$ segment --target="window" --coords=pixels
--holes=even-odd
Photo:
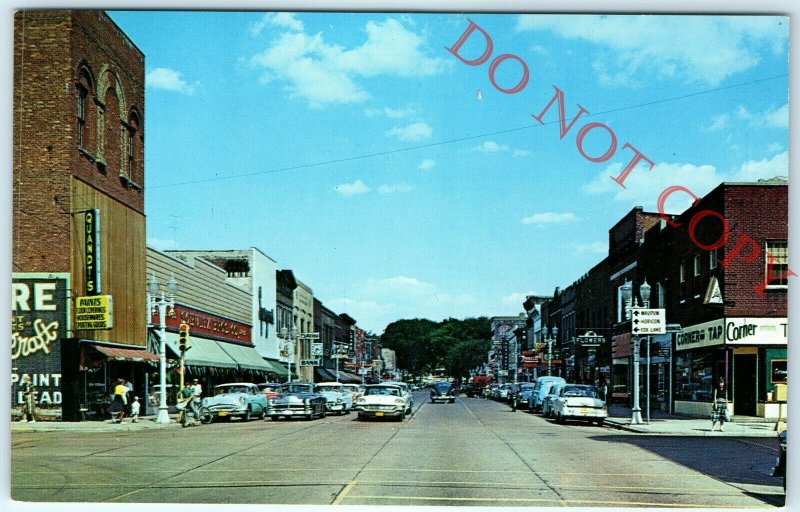
[[[133,179],[134,173],[134,150],[135,152],[134,142],[136,131],[134,127],[130,127],[127,131],[128,138],[127,145],[127,174],[129,178]]]
[[[766,252],[768,253],[766,258],[766,270],[765,272],[767,284],[767,288],[784,288],[788,286],[788,278],[790,272],[788,266],[788,242],[784,240],[768,240],[766,243]]]
[[[681,262],[679,266],[679,281],[680,283],[684,283],[686,279],[685,278],[685,263]]]
[[[701,258],[699,254],[694,255],[693,264],[693,274],[695,277],[700,275]]]
[[[84,132],[86,120],[86,100],[88,93],[87,89],[79,84],[78,89],[77,120],[78,118],[77,129],[77,141],[79,149],[84,147]]]
[[[714,250],[709,251],[709,268],[714,270],[717,266],[717,249],[712,249]]]

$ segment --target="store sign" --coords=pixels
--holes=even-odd
[[[323,343],[311,343],[311,355],[314,356],[322,356],[323,354]]]
[[[234,341],[252,343],[251,326],[240,322],[180,305],[176,305],[173,313],[167,315],[166,326],[177,332],[181,323],[189,324],[192,335],[225,341]]]
[[[588,347],[597,346],[604,344],[606,340],[604,336],[598,335],[592,331],[589,331],[583,335],[581,335],[576,338],[579,345]]]
[[[22,394],[18,389],[18,384],[24,374],[31,376],[36,393],[34,398],[38,408],[60,408],[62,400],[61,387],[61,347],[60,342],[67,334],[69,326],[69,305],[68,295],[70,275],[66,273],[49,274],[43,273],[14,273],[12,277],[11,328],[11,361],[12,365],[11,386],[11,407],[19,407],[23,402]]]
[[[321,363],[320,359],[304,359],[300,361],[300,366],[319,366],[322,364]]]
[[[718,280],[715,276],[712,276],[710,280],[705,294],[703,304],[716,304],[721,305],[724,303]]]
[[[113,304],[111,295],[98,295],[94,296],[78,297],[75,304],[75,320],[73,326],[73,330],[105,330],[113,328]]]
[[[676,350],[685,350],[720,345],[787,345],[788,323],[786,318],[744,318],[735,318],[721,319],[684,328],[682,332],[677,334],[676,343]]]
[[[85,212],[84,217],[85,251],[84,250],[85,282],[86,293],[89,295],[101,294],[100,269],[99,219],[99,209],[93,209]]]

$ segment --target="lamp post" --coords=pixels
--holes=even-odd
[[[631,424],[643,424],[641,413],[639,394],[640,362],[639,337],[632,332],[633,377],[633,401],[631,411]],[[631,283],[627,279],[621,288],[622,295],[626,308],[626,319],[631,319],[631,305],[637,302],[642,308],[648,308],[651,288],[645,280],[639,287],[640,295],[638,300],[633,296]]]
[[[283,339],[285,344],[286,350],[288,354],[288,377],[287,382],[290,383],[292,382],[292,362],[294,355],[294,340],[297,334],[296,328],[289,329],[284,326],[279,333],[279,337]]]
[[[548,346],[548,376],[552,375],[552,344],[557,341],[558,327],[554,326],[548,329],[545,329],[545,336],[546,334],[545,342]]]
[[[154,307],[158,309],[159,319],[160,340],[159,353],[159,382],[160,386],[159,407],[159,411],[155,421],[158,423],[170,423],[168,412],[166,393],[166,323],[167,307],[175,309],[175,297],[178,288],[178,284],[174,276],[171,276],[167,284],[167,291],[166,298],[163,291],[160,291],[160,284],[153,273],[151,277],[148,281],[147,286],[148,292],[147,296],[148,308],[148,325],[152,326],[152,315]]]

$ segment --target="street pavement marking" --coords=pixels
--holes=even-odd
[[[692,503],[667,503],[645,502],[612,501],[600,500],[560,500],[549,498],[488,498],[466,497],[441,497],[370,495],[349,496],[350,500],[362,499],[367,500],[414,500],[478,502],[534,502],[538,503],[547,502],[559,503],[563,506],[573,506],[573,504],[648,507],[696,508],[746,509],[774,509],[774,506],[716,505]]]
[[[331,505],[339,505],[344,500],[355,485],[357,480],[351,480],[343,489],[337,496]]]

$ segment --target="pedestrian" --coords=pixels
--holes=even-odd
[[[140,405],[138,396],[134,396],[131,405],[131,413],[132,423],[137,423],[140,411]]]
[[[22,414],[20,422],[35,422],[34,409],[34,396],[35,390],[30,377],[27,373],[21,377],[20,390],[22,394]]]
[[[731,420],[729,419],[727,406],[728,402],[727,397],[727,392],[724,378],[720,376],[718,383],[713,392],[713,399],[711,419],[712,423],[711,432],[715,430],[716,423],[719,422],[720,426],[720,431],[724,431],[724,423]]]
[[[125,384],[125,380],[120,378],[116,382],[114,386],[110,410],[112,417],[112,422],[118,423],[122,423],[127,403],[127,399],[126,395],[128,389]]]

